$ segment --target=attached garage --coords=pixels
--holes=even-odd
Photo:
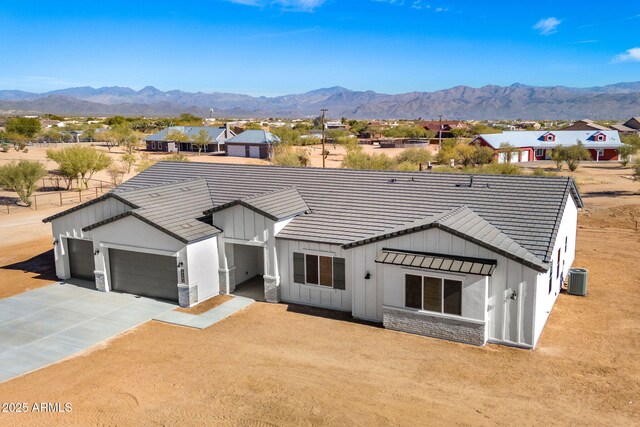
[[[109,265],[111,290],[171,301],[178,301],[178,283],[176,258],[168,256],[114,249],[109,249]]]
[[[67,238],[67,245],[70,273],[71,277],[88,280],[94,280],[94,264],[93,245],[92,241],[71,238]]]
[[[239,157],[246,157],[246,150],[244,145],[227,145],[227,154],[228,156]]]

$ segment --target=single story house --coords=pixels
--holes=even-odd
[[[569,126],[562,129],[564,131],[575,130],[579,130],[590,131],[595,130],[606,131],[611,130],[610,128],[599,124],[589,119],[582,119],[584,120],[579,120],[575,122]]]
[[[211,143],[204,147],[201,151],[206,152],[222,153],[225,149],[225,141],[236,135],[226,126],[222,127],[200,126],[171,126],[144,138],[146,145],[146,150],[150,151],[163,152],[198,151],[198,148],[193,146],[192,142],[186,142],[172,141],[170,133],[179,132],[185,134],[187,138],[191,140],[203,130],[204,130],[211,139]]]
[[[98,290],[125,292],[174,301],[188,308],[219,294],[233,294],[238,286],[258,282],[268,302],[296,303],[350,312],[354,317],[380,323],[390,329],[479,345],[491,342],[528,348],[534,348],[575,257],[577,212],[583,205],[573,179],[565,177],[509,176],[307,168],[202,163],[160,162],[105,195],[44,219],[52,224],[56,275],[61,279],[75,277],[94,281]]]
[[[635,134],[640,135],[640,117],[632,117],[632,118],[623,123],[619,123],[611,125],[611,128],[618,131],[622,134],[631,135]]]
[[[525,162],[550,159],[552,150],[558,145],[567,146],[575,145],[579,141],[588,149],[593,160],[599,161],[608,160],[618,160],[619,150],[622,145],[618,131],[570,131],[562,130],[558,131],[511,131],[494,134],[480,134],[470,143],[493,148],[498,163],[507,163],[507,153],[500,150],[501,144],[508,143],[518,150],[511,154],[511,163]]]
[[[273,157],[274,145],[280,142],[280,138],[265,130],[247,130],[231,138],[226,141],[226,152],[227,156],[242,157],[247,157],[265,159]]]
[[[433,120],[429,121],[422,121],[417,124],[418,127],[422,127],[427,130],[432,131],[435,135],[435,137],[450,138],[455,138],[456,136],[453,131],[457,129],[458,130],[470,130],[469,126],[464,122],[456,120],[446,121]]]

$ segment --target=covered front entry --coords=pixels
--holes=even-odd
[[[94,264],[93,245],[92,241],[70,238],[67,239],[67,245],[70,273],[70,277],[94,281]]]
[[[178,283],[176,258],[168,256],[110,248],[109,253],[109,265],[111,290],[160,299],[174,301],[178,301]]]

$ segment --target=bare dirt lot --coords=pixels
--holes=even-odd
[[[352,322],[346,315],[293,305],[257,303],[203,331],[152,322],[148,323],[89,352],[0,385],[0,402],[71,402],[71,413],[10,414],[0,412],[0,425],[380,425],[439,425],[444,424],[517,425],[639,425],[640,416],[640,276],[638,272],[640,233],[634,226],[640,212],[640,184],[624,177],[631,172],[617,164],[583,164],[576,175],[587,209],[579,217],[577,265],[589,269],[589,296],[580,297],[561,294],[534,352],[493,345],[481,348],[384,330],[374,325]],[[16,237],[20,228],[0,227],[0,297],[47,283],[52,271],[48,228],[44,226],[25,237]],[[45,213],[30,218],[33,226]],[[9,216],[0,217],[1,226]]]

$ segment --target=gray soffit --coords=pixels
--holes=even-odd
[[[160,162],[118,187],[114,192],[123,197],[129,192],[159,185],[200,178],[206,181],[212,205],[201,210],[200,214],[214,207],[255,197],[279,189],[294,187],[309,208],[310,214],[296,216],[278,235],[279,238],[345,245],[379,235],[414,222],[419,222],[457,208],[465,206],[537,258],[539,263],[548,262],[569,193],[578,207],[583,207],[573,179],[566,177],[475,175],[471,186],[471,176],[467,174],[447,173],[380,171],[360,171],[344,169],[298,168],[269,166],[170,162]]]
[[[449,272],[491,276],[497,267],[497,261],[489,259],[464,257],[454,255],[401,250],[384,248],[378,254],[375,261],[377,263],[387,264],[413,268],[417,268]]]

